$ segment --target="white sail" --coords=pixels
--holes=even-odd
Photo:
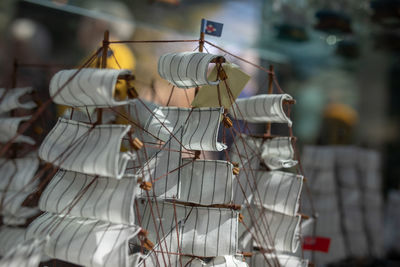
[[[0,209],[0,214],[4,216],[16,217],[25,219],[30,217],[38,213],[38,209],[34,208],[24,207],[21,206],[24,201],[31,193],[31,192],[6,191],[0,191],[0,199],[3,200]]]
[[[39,166],[39,161],[37,157],[27,157],[23,158],[10,159],[0,158],[0,177],[1,175],[0,184],[0,191],[5,190],[15,190],[13,191],[21,190],[25,192],[29,192],[38,184],[39,180],[32,181],[32,179],[37,170]]]
[[[157,243],[157,232],[162,236],[163,230],[165,235],[172,228],[176,226],[179,221],[184,220],[183,232],[180,236],[180,246],[183,254],[193,255],[201,257],[211,257],[236,254],[237,248],[238,212],[229,209],[185,206],[166,202],[151,202],[138,200],[141,227],[149,231],[149,238],[153,243]],[[157,207],[162,220],[156,220],[156,226],[152,216],[152,210],[157,219]]]
[[[1,102],[0,103],[0,114],[3,113],[19,108],[27,109],[31,109],[36,107],[37,105],[32,101],[25,102],[21,103],[19,98],[24,95],[33,91],[33,88],[29,87],[24,87],[26,88],[15,88],[7,90],[3,88],[0,88],[0,99],[3,98]]]
[[[18,128],[21,122],[29,120],[32,116],[23,116],[25,117],[5,118],[7,117],[1,118],[0,119],[0,143],[5,143],[9,141],[17,134]],[[35,141],[30,137],[22,135],[19,135],[13,142],[17,143],[21,143],[21,142],[33,145],[35,144]]]
[[[33,238],[39,235],[50,235],[49,242],[46,243],[45,252],[47,256],[71,262],[76,264],[94,267],[103,266],[129,266],[131,258],[128,247],[128,241],[137,235],[140,229],[140,227],[113,223],[64,215],[58,215],[50,213],[45,213],[32,222],[27,231],[27,238]]]
[[[137,182],[134,177],[115,179],[104,177],[99,177],[63,170],[59,170],[53,178],[42,194],[39,203],[39,207],[41,210],[59,214],[67,214],[84,218],[88,218],[102,220],[117,223],[130,224],[134,223],[134,201]]]
[[[78,108],[71,109],[73,108],[69,108],[67,109],[66,109],[62,116],[63,118],[81,122],[86,123],[95,123],[97,120],[97,114],[96,109],[92,108],[88,109]],[[105,124],[112,124],[116,119],[116,113],[113,111],[109,109],[104,109],[102,112],[102,123]]]
[[[194,52],[185,52],[181,53],[172,53],[166,54],[160,57],[158,63],[158,72],[161,77],[167,80],[172,84],[180,88],[188,88],[200,86],[208,84],[215,85],[219,83],[219,80],[215,81],[209,81],[207,77],[208,67],[209,63],[219,56],[206,53]]]
[[[259,171],[257,176],[257,190],[260,196],[260,199],[257,194],[253,199],[254,204],[260,205],[269,210],[282,213],[293,216],[297,214],[299,207],[299,202],[303,181],[303,176],[291,173],[278,171],[273,171],[269,172],[265,171]]]
[[[308,260],[305,260],[295,256],[283,254],[277,253],[279,254],[273,254],[265,253],[264,255],[260,253],[254,253],[256,254],[251,257],[251,266],[264,266],[266,265],[265,260],[265,258],[272,263],[278,262],[279,266],[290,267],[307,267],[308,265]]]
[[[130,130],[130,126],[126,125],[99,125],[95,126],[70,120],[60,118],[55,126],[46,137],[39,150],[39,157],[42,159],[67,170],[119,179],[123,177],[128,161],[134,156],[128,152],[120,152],[121,143],[123,138]]]
[[[53,76],[50,83],[50,95],[55,103],[68,106],[77,107],[109,107],[122,105],[126,105],[128,101],[118,101],[114,99],[114,92],[117,81],[119,75],[128,75],[132,73],[129,70],[84,68],[78,71],[77,69],[65,70],[60,71]],[[60,90],[60,88],[68,81],[69,81],[67,85]]]
[[[146,132],[145,137],[150,137],[149,141],[155,141],[154,138],[166,141],[170,139],[172,134],[176,135],[182,126],[184,128],[181,140],[183,147],[190,150],[217,151],[225,150],[227,146],[217,141],[219,128],[223,112],[223,108],[195,108],[161,107],[152,103],[135,100],[131,102],[129,109],[131,117],[140,123]]]
[[[146,161],[140,169],[136,172],[137,176],[141,177],[143,181],[153,182],[151,191],[149,193],[149,197],[175,198],[179,196],[179,175],[181,163],[181,148],[179,139],[176,137],[171,137],[170,140],[165,143],[158,152],[153,155],[150,159]],[[147,194],[141,189],[141,196],[146,198]]]
[[[219,160],[203,160],[183,159],[182,164],[182,168],[180,172],[180,195],[178,199],[180,201],[195,203],[203,205],[224,204],[228,204],[232,202],[233,198],[233,187],[232,189],[233,175],[232,171],[233,166],[230,162]]]
[[[234,143],[230,151],[231,160],[240,163],[243,161],[250,160],[251,158],[258,157],[269,169],[274,170],[284,168],[289,168],[295,166],[298,162],[294,160],[295,152],[292,145],[292,137],[275,137],[271,138],[255,137],[242,134],[237,136],[236,137]]]
[[[25,229],[21,228],[4,226],[0,226],[0,257],[2,257],[8,253],[9,251],[20,243],[22,243],[24,240]]]
[[[265,123],[269,122],[276,123],[287,123],[290,127],[292,124],[292,122],[285,112],[283,106],[283,102],[286,100],[291,100],[293,99],[290,95],[286,94],[268,94],[264,95],[258,95],[246,98],[241,98],[237,99],[230,112],[233,118],[240,120],[245,120],[249,122],[256,123]]]
[[[251,229],[249,233],[245,227],[239,227],[239,240],[241,247],[247,247],[251,241],[253,246],[260,247],[264,249],[275,249],[281,251],[295,253],[300,243],[300,224],[301,216],[291,216],[276,212],[271,211],[257,206],[252,206],[249,208],[243,209],[242,212],[245,224]],[[259,240],[253,240],[252,232]],[[250,211],[253,214],[249,214]]]
[[[37,267],[42,259],[44,252],[44,247],[48,240],[48,236],[44,238],[35,238],[27,240],[21,243],[8,252],[0,261],[0,267]]]

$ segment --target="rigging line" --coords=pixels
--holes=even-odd
[[[163,237],[165,237],[165,233],[162,222],[162,218],[159,211],[158,200],[155,194],[155,190],[152,190],[153,194],[153,197],[155,201],[157,214],[159,222],[160,222],[160,226],[162,233]],[[145,190],[146,194],[146,197],[150,207],[150,210],[155,228],[156,226],[156,218],[154,214],[153,207],[152,203],[151,205],[152,200],[150,199],[149,192]],[[150,171],[150,167],[148,165],[148,171],[151,183],[153,184],[153,179]],[[144,153],[146,162],[150,161],[149,160],[146,149],[144,149]],[[157,239],[160,244],[162,242],[159,235],[159,231],[156,231]],[[134,106],[136,115],[138,118],[138,111],[136,106]],[[164,263],[166,266],[166,261],[163,253],[162,255]],[[142,165],[141,160],[138,154],[138,156],[139,164]],[[143,134],[142,132],[138,133],[141,135],[141,139],[143,139]],[[165,239],[164,238],[164,243],[167,249],[167,244]],[[171,261],[169,256],[167,253],[169,264]],[[143,176],[144,178],[144,168],[142,168]],[[161,246],[161,251],[162,249],[162,244]],[[168,248],[167,251],[168,253]]]
[[[112,41],[108,41],[108,44],[111,44],[116,43],[114,44],[123,43],[130,43],[135,44],[135,43],[139,44],[150,43],[178,43],[195,42],[199,42],[199,40],[197,39],[193,40],[194,39],[190,40],[128,40]]]
[[[136,216],[138,223],[139,227],[142,229],[143,229],[142,224],[142,222],[138,206],[138,202],[136,196],[134,199],[134,207],[136,212]],[[140,249],[141,254],[144,254],[144,248],[143,250],[144,244],[144,240],[143,240],[140,238],[138,238],[140,241],[141,242]],[[160,265],[158,258],[156,258],[157,264]],[[144,267],[146,267],[145,264],[144,262]]]
[[[250,203],[246,195],[246,192],[243,187],[238,178],[237,181],[241,189],[247,203],[249,212],[252,222],[260,229],[255,231],[260,234],[263,238],[263,240],[267,243],[262,234],[261,226],[258,224],[259,220],[256,220],[255,216],[250,213],[251,207]],[[269,243],[272,245],[274,244],[271,233],[269,228],[268,223],[263,220],[264,216],[260,215],[261,219],[261,223],[263,224],[263,228],[265,229]],[[256,176],[255,176],[253,171],[251,171],[251,174],[255,182],[255,189],[252,187],[247,173],[245,171],[245,176],[248,184],[252,193],[258,191],[256,183]],[[242,155],[241,157],[239,153],[239,158],[241,162],[242,166],[244,166]],[[235,140],[234,139],[234,144],[237,151],[239,151]],[[249,157],[246,152],[247,159],[247,163],[250,159]],[[230,130],[232,135],[233,135],[232,131],[232,127],[228,129]],[[251,166],[249,170],[252,170]],[[258,198],[261,200],[261,197]],[[263,208],[262,211],[264,211]]]
[[[254,184],[255,191],[256,193],[261,202],[261,199],[260,194],[257,187],[257,185],[256,178],[250,164],[250,171],[252,175]],[[265,229],[267,233],[267,236],[270,240],[271,244],[273,244],[273,242],[268,223],[263,220],[261,220]],[[230,99],[232,105],[236,103],[236,102],[233,103],[234,98],[231,90],[229,86],[226,81],[227,80],[224,80],[226,88],[228,92],[228,95],[232,97],[228,98]],[[241,140],[243,144],[245,153],[246,153],[247,161],[251,160],[250,159],[248,154],[246,150],[246,146],[243,138],[241,134],[242,133],[239,133],[239,137]],[[242,166],[244,165],[243,162],[242,156],[241,156],[236,143],[235,139],[234,138],[234,143],[240,159],[242,162]],[[246,177],[246,179],[250,186],[250,188],[254,193],[254,190],[251,185],[248,176],[248,175],[245,171]],[[234,115],[237,121],[236,111],[233,108]],[[229,128],[231,132],[232,137],[233,133],[232,128]],[[241,113],[240,109],[237,107],[238,111]],[[262,215],[261,213],[261,217],[264,218]],[[245,191],[243,194],[245,195]],[[258,155],[258,153],[255,154]],[[263,209],[262,212],[264,211]],[[279,266],[279,261],[278,264]]]
[[[275,254],[275,257],[272,258],[272,262],[274,262],[274,264],[278,263],[277,267],[278,266],[280,266],[279,260],[277,258],[276,250],[274,249],[269,249],[267,250],[265,249],[261,246],[262,249],[268,251],[272,252],[270,251],[274,252],[270,254]],[[252,233],[251,229],[247,226],[245,222],[242,220],[241,222],[244,227],[245,227],[246,231],[250,233],[250,235],[254,238],[252,239],[256,239],[256,236]],[[266,256],[264,252],[260,253],[262,254],[266,263],[270,266],[270,262]],[[257,242],[260,244],[261,245],[261,242]]]
[[[193,163],[195,160],[195,159],[194,157],[192,161],[189,161],[170,171],[154,179],[154,182],[152,182],[153,184],[158,181],[162,178],[167,176],[172,173],[177,171],[186,166]]]
[[[246,193],[239,179],[237,179],[237,181],[241,189],[246,201],[248,205],[249,213],[250,215],[250,203],[247,198]],[[262,221],[262,222],[267,234],[267,237],[271,240],[269,240],[272,245],[273,243],[272,239],[271,241],[272,236],[270,232],[269,231],[268,223],[266,223],[266,226],[264,221]],[[254,215],[253,214],[251,219],[252,221],[260,230],[257,230],[256,228],[257,233],[262,230],[261,229],[261,227],[258,223],[258,220],[253,219]],[[245,172],[246,178],[247,181],[250,186],[252,193],[254,193],[254,189],[251,187],[247,172]],[[239,156],[239,157],[242,162],[242,166],[244,165],[242,157]],[[236,142],[234,140],[234,144],[237,150],[238,150]],[[253,171],[252,174],[253,178],[255,181],[255,177]],[[247,159],[247,163],[249,160],[250,159]],[[261,235],[262,236],[263,236],[262,233],[261,231]],[[266,241],[265,238],[264,241]]]
[[[87,66],[96,58],[98,53],[103,48],[99,48],[83,65],[79,67],[71,77],[58,89],[52,97],[51,97],[38,108],[35,113],[33,113],[31,118],[23,125],[22,125],[20,129],[3,147],[0,151],[0,156],[3,156],[6,151],[10,148],[11,144],[15,141],[18,136],[25,132],[40,115],[40,114],[44,112],[49,105],[53,102],[52,100],[73,80],[80,72],[83,68]]]
[[[169,97],[167,101],[166,106],[169,106],[173,93],[174,93],[175,85],[173,85],[171,89],[171,91]]]
[[[243,58],[231,53],[224,49],[206,40],[204,40],[204,42],[214,47],[227,54],[231,55],[231,56],[236,58],[246,63],[267,73],[272,73],[269,70],[261,66],[251,62]]]
[[[123,118],[125,119],[130,123],[141,130],[150,135],[156,139],[161,142],[163,142],[164,141],[154,135],[144,128],[138,123],[134,121],[133,120],[128,114],[124,114],[116,109],[115,107],[109,107],[112,111],[119,115]],[[154,114],[153,115],[154,117]]]
[[[177,236],[177,240],[178,252],[182,253],[181,252],[180,244],[179,239],[180,241],[179,233],[178,224],[179,224],[177,220],[177,216],[176,207],[175,201],[173,201],[174,212],[175,224],[176,232]],[[182,260],[180,256],[179,258],[180,266],[182,267]]]
[[[191,102],[190,102],[188,94],[186,89],[184,89],[185,96],[187,101],[188,106],[190,107],[191,106]]]
[[[144,103],[142,99],[138,98],[137,98],[140,103],[147,109],[162,126],[163,127],[166,129],[173,139],[174,138],[184,149],[189,150],[182,144],[181,140],[177,140],[179,139],[171,132],[169,128],[165,126],[165,125],[148,106]]]

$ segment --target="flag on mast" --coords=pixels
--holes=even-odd
[[[201,24],[201,32],[203,32],[206,34],[214,36],[220,37],[222,33],[223,25],[222,23],[207,20],[203,18]]]

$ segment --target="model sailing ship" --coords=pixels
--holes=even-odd
[[[14,139],[13,138],[22,122],[27,121],[32,116],[15,116],[16,111],[21,109],[30,110],[37,106],[33,101],[21,102],[21,98],[33,92],[33,88],[29,87],[22,88],[0,89],[0,142],[3,144],[8,142],[12,142],[12,146],[6,155],[0,158],[0,173],[1,177],[0,184],[0,213],[1,217],[0,236],[0,256],[4,256],[11,247],[23,241],[26,229],[25,228],[30,219],[40,212],[38,208],[32,207],[27,207],[24,202],[34,191],[39,184],[39,180],[34,178],[39,166],[39,160],[33,146],[35,142],[31,137],[27,136],[21,135]],[[22,148],[28,145],[28,149]]]
[[[72,107],[70,118],[60,118],[39,148],[40,159],[60,168],[40,197],[39,207],[44,213],[29,225],[24,241],[17,246],[9,249],[0,266],[37,266],[43,256],[86,266],[301,266],[307,266],[307,262],[293,255],[299,247],[301,217],[298,212],[303,176],[280,170],[297,164],[293,147],[293,137],[276,137],[269,134],[258,137],[242,133],[240,127],[232,127],[240,120],[251,123],[287,123],[291,128],[291,122],[284,109],[293,99],[287,94],[270,94],[235,100],[243,87],[233,83],[230,74],[241,72],[237,67],[227,62],[224,57],[201,52],[168,53],[160,58],[158,68],[160,76],[183,90],[196,87],[198,91],[191,108],[165,107],[137,98],[134,89],[130,87],[132,99],[118,100],[113,93],[118,79],[134,79],[128,70],[82,68],[57,72],[50,82],[50,94],[55,103]],[[103,123],[106,113],[114,113],[127,119],[128,124]],[[101,66],[105,64],[109,41],[106,33],[103,46],[96,54],[101,53]],[[209,151],[225,153],[225,160],[206,159]],[[228,130],[235,138],[229,152],[226,137]],[[214,70],[207,76],[209,64],[215,64]],[[222,142],[219,133],[221,123],[223,127]],[[273,76],[270,71],[271,85]]]

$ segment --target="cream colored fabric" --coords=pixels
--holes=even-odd
[[[122,105],[126,105],[128,101],[116,101],[114,98],[114,91],[118,76],[123,75],[132,74],[129,70],[85,68],[80,70],[76,69],[60,71],[54,75],[50,82],[50,96],[53,97],[53,101],[58,104],[75,107],[109,107]]]
[[[191,103],[193,107],[218,107],[222,106],[226,109],[230,108],[242,91],[247,83],[250,79],[250,76],[240,70],[240,69],[237,65],[230,63],[225,63],[221,65],[224,72],[225,72],[228,78],[217,85],[206,85],[201,88]],[[208,77],[209,80],[217,80],[217,66],[213,68],[213,69]]]

